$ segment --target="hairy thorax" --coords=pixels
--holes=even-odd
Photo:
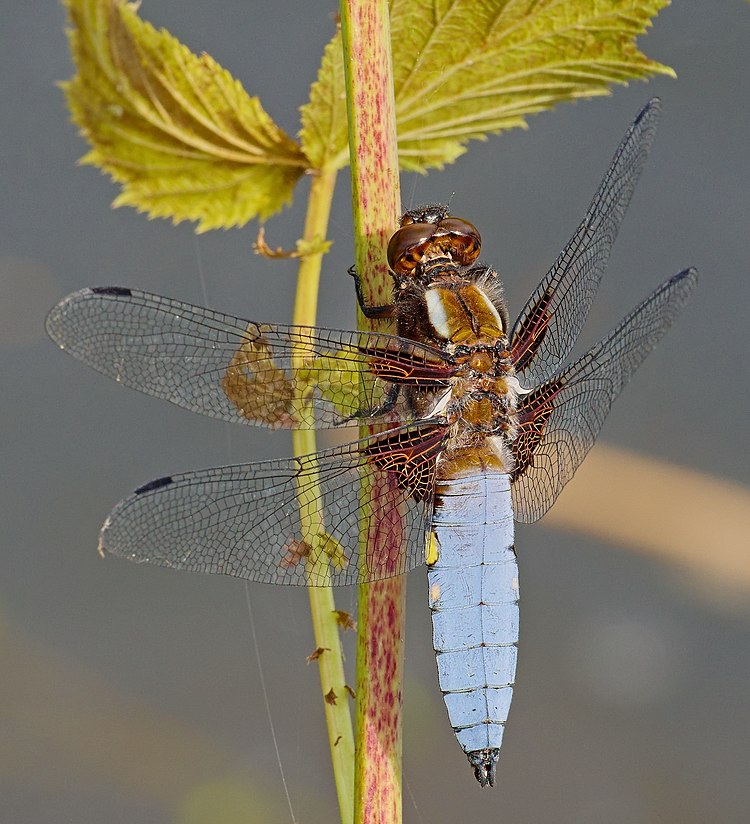
[[[448,262],[427,270],[430,279],[422,284],[409,284],[397,298],[400,334],[425,340],[449,353],[460,367],[431,412],[446,418],[453,430],[446,442],[451,444],[439,461],[438,474],[444,478],[464,475],[487,469],[511,473],[513,466],[509,445],[516,435],[516,403],[518,383],[515,377],[508,347],[506,312],[501,296],[493,293],[495,273],[484,269],[463,271]]]

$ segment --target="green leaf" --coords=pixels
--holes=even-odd
[[[659,73],[675,76],[673,70],[647,58],[638,50],[634,39],[649,27],[651,19],[669,0],[434,0],[392,0],[391,9],[395,89],[401,169],[421,171],[453,161],[464,152],[467,141],[525,124],[524,116],[550,108],[561,101],[608,93],[609,84]]]
[[[82,160],[106,170],[123,188],[114,204],[134,206],[152,216],[198,221],[198,231],[242,225],[254,217],[266,218],[291,201],[295,184],[306,169],[335,170],[349,162],[341,39],[338,32],[327,46],[308,103],[301,108],[301,148],[273,123],[258,101],[208,55],[195,55],[165,31],[158,31],[137,17],[136,5],[119,0],[65,0],[73,26],[69,39],[79,74],[63,85],[72,115],[93,148]],[[525,124],[525,117],[566,100],[608,94],[610,84],[659,73],[673,75],[672,70],[644,56],[634,43],[667,0],[391,0],[391,22],[400,168],[422,172],[452,162],[466,150],[467,141]]]
[[[166,31],[158,31],[136,15],[136,5],[117,0],[64,0],[73,27],[68,34],[78,74],[63,86],[73,119],[93,148],[81,161],[105,169],[123,188],[113,205],[131,205],[153,217],[171,217],[174,222],[197,220],[199,231],[243,225],[256,216],[264,218],[276,212],[291,200],[294,185],[309,165],[299,146],[274,124],[255,97],[249,97],[239,82],[207,55],[195,55]]]
[[[348,129],[346,107],[346,99],[341,34],[339,29],[326,46],[316,82],[312,83],[309,102],[300,108],[302,127],[299,135],[302,146],[313,167],[320,169],[328,165],[335,170],[341,168],[348,164]]]
[[[391,0],[391,27],[400,168],[424,173],[430,167],[443,167],[466,151],[466,142],[514,127],[525,126],[525,116],[548,109],[563,101],[608,94],[610,85],[659,73],[674,76],[673,70],[646,57],[636,47],[635,38],[645,32],[660,9],[669,4],[666,0],[451,0]],[[310,157],[333,158],[337,168],[347,162],[346,132],[337,125],[343,121],[343,75],[340,39],[338,32],[327,47],[317,82],[312,86],[310,103],[303,107],[303,144]]]
[[[342,417],[346,417],[350,410],[358,407],[363,376],[358,362],[353,360],[346,362],[340,355],[336,357],[323,354],[309,361],[309,369],[304,367],[300,369],[299,374],[300,383],[305,384],[315,390],[321,397],[332,405]]]

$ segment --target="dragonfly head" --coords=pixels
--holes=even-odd
[[[400,227],[390,239],[387,252],[388,263],[392,271],[398,276],[407,276],[418,274],[421,265],[437,258],[446,258],[461,266],[467,266],[473,263],[478,256],[481,248],[481,237],[475,226],[466,220],[448,215],[448,207],[440,205],[432,205],[405,212],[400,221]]]

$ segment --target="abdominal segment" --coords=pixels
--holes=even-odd
[[[430,605],[439,680],[451,724],[481,783],[493,785],[495,768],[510,706],[515,677],[518,636],[518,573],[514,548],[509,475],[489,468],[476,474],[438,480],[436,493],[428,576]]]

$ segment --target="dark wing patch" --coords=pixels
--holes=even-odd
[[[553,315],[552,304],[555,293],[549,286],[537,299],[533,305],[527,305],[513,331],[513,338],[514,342],[511,348],[511,354],[516,374],[522,374],[530,365],[534,357],[538,352],[549,329],[549,325]]]
[[[524,475],[529,468],[534,465],[534,452],[542,441],[550,417],[555,410],[557,397],[565,385],[562,379],[553,379],[538,387],[523,397],[519,404],[517,436],[511,446],[514,456],[514,471],[512,477],[514,481]]]
[[[432,426],[426,425],[419,429],[411,428],[398,429],[374,439],[364,448],[364,452],[375,466],[393,475],[397,480],[398,485],[418,501],[430,498],[434,492],[435,472],[435,460],[442,450],[447,431],[445,426],[437,424]]]
[[[519,398],[518,412],[519,420],[518,436],[512,447],[516,463],[512,488],[514,512],[517,521],[535,522],[550,508],[593,444],[613,402],[638,367],[666,332],[686,303],[697,282],[695,269],[687,269],[665,282],[628,315],[616,329],[573,364],[544,384]]]

